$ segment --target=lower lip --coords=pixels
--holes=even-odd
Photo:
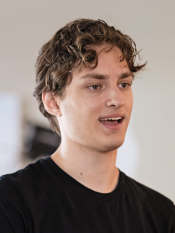
[[[122,127],[124,118],[123,118],[121,122],[116,124],[108,124],[108,123],[104,121],[102,123],[100,120],[100,124],[101,122],[106,128],[114,130],[120,129]]]

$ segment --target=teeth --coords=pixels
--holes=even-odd
[[[101,121],[114,120],[116,120],[123,119],[121,118],[123,117],[119,117],[115,118],[111,118],[101,119],[99,120]]]

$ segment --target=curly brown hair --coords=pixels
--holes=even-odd
[[[79,66],[81,64],[90,69],[96,68],[98,64],[98,56],[96,50],[89,46],[94,45],[110,44],[112,46],[117,46],[122,51],[123,57],[122,59],[126,59],[129,68],[133,74],[139,71],[145,67],[146,63],[139,65],[135,65],[136,55],[140,56],[135,43],[128,35],[123,34],[120,30],[115,29],[113,26],[109,26],[105,21],[98,19],[99,20],[85,19],[78,19],[67,24],[55,33],[55,35],[46,43],[40,49],[36,62],[36,87],[33,94],[37,99],[41,113],[48,119],[53,130],[55,132],[61,137],[61,134],[57,117],[50,114],[45,110],[42,100],[42,92],[51,92],[55,95],[59,95],[62,100],[63,98],[63,94],[67,84],[68,77],[70,77],[69,73],[75,65]]]

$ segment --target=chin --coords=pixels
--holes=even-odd
[[[112,146],[115,147],[115,149],[117,149],[123,145],[124,141],[120,142],[119,142]]]
[[[108,143],[109,144],[103,143],[103,146],[101,146],[101,149],[104,153],[104,151],[107,152],[116,150],[123,145],[124,141],[119,142],[118,140],[118,142]]]
[[[108,140],[108,144],[114,145],[118,147],[119,147],[124,143],[125,139],[125,137],[121,136],[122,137],[116,136],[113,140],[111,137],[111,140]]]

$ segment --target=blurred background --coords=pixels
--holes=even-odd
[[[130,122],[124,144],[118,149],[117,160],[117,166],[124,172],[131,177],[168,197],[175,202],[175,87],[175,74],[174,70],[175,64],[175,1],[149,0],[145,1],[141,0],[93,0],[84,1],[76,0],[72,1],[48,0],[0,0],[0,123],[0,176],[23,168],[28,164],[53,153],[59,145],[61,139],[52,133],[47,120],[39,111],[36,99],[32,96],[35,85],[35,61],[41,46],[49,40],[58,29],[74,19],[81,18],[104,19],[109,25],[113,25],[132,38],[141,52],[142,62],[148,61],[147,69],[143,72],[139,73],[134,81],[132,86],[134,99],[134,103]]]

